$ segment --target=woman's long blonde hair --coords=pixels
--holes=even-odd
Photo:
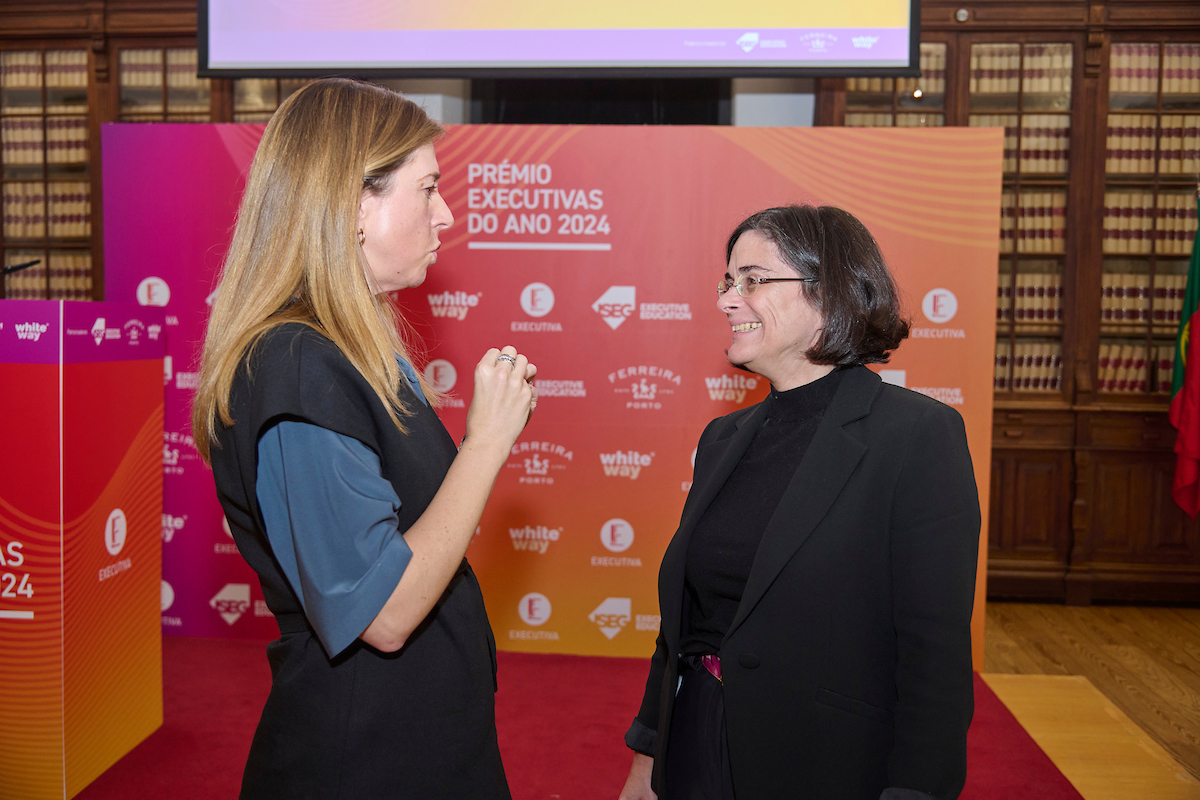
[[[336,77],[317,81],[290,96],[273,116],[261,140],[252,165],[206,333],[198,389],[192,409],[192,426],[197,449],[208,464],[218,418],[226,427],[235,424],[230,412],[230,390],[240,363],[264,333],[289,321],[309,325],[334,343],[371,386],[400,430],[405,430],[399,416],[411,413],[397,395],[400,375],[394,354],[409,357],[396,326],[404,323],[386,295],[373,295],[358,239],[358,213],[363,192],[382,194],[390,188],[390,176],[420,147],[435,141],[444,130],[413,102],[384,87]],[[433,401],[438,394],[419,375],[421,391]]]

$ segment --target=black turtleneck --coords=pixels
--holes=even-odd
[[[815,381],[781,393],[773,388],[766,401],[766,417],[737,466],[698,521],[689,542],[685,572],[685,587],[688,605],[688,627],[680,647],[683,655],[719,653],[721,642],[735,616],[763,533],[811,442],[818,425],[839,384],[842,372],[835,370]]]

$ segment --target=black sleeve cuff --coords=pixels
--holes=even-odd
[[[631,749],[637,752],[651,757],[655,756],[657,748],[657,732],[647,727],[635,718],[625,737],[625,743]]]
[[[891,787],[884,790],[880,796],[880,800],[938,800],[934,796],[921,791],[912,789]]]

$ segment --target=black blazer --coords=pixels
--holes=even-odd
[[[730,762],[738,800],[787,797],[876,800],[887,787],[914,789],[942,798],[957,798],[966,778],[966,733],[973,711],[970,628],[981,517],[963,420],[954,409],[916,393],[886,384],[863,366],[848,369],[760,543],[738,611],[720,649]],[[638,721],[658,733],[653,786],[661,792],[663,758],[670,746],[670,718],[678,678],[676,658],[685,628],[684,569],[691,532],[747,448],[765,415],[761,403],[713,421],[704,431],[697,450],[693,485],[678,529],[665,554],[659,574],[661,629]]]

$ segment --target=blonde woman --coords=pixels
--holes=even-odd
[[[476,579],[464,556],[498,472],[535,405],[534,366],[511,347],[488,350],[476,367],[465,441],[458,449],[432,410],[438,398],[413,367],[395,327],[400,320],[385,293],[421,285],[453,216],[438,191],[439,172],[433,144],[443,131],[417,105],[384,88],[348,80],[317,80],[289,98],[272,118],[255,156],[206,337],[193,421],[196,440],[213,469],[217,492],[241,554],[258,574],[266,603],[276,616],[282,636],[267,647],[273,682],[243,775],[241,797],[442,797],[509,798],[494,723],[495,647]]]

